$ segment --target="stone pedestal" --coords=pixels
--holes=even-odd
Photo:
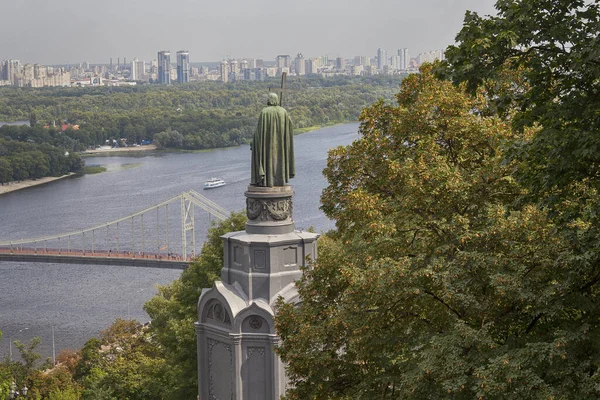
[[[292,203],[293,191],[291,186],[273,187],[263,187],[250,185],[245,195],[246,195],[246,206],[248,221],[246,225],[246,232],[250,234],[283,234],[293,232],[295,227],[292,218]]]
[[[196,325],[198,352],[198,364],[199,394],[201,400],[247,400],[278,400],[285,392],[285,368],[273,350],[279,341],[273,324],[274,305],[279,295],[289,302],[296,303],[300,301],[294,283],[302,274],[300,268],[305,265],[308,259],[316,259],[317,253],[316,241],[319,235],[313,233],[296,231],[292,218],[292,188],[288,186],[271,188],[250,186],[246,192],[248,220],[245,231],[233,232],[224,235],[224,264],[221,274],[222,282],[215,282],[212,288],[203,290],[198,303],[198,321]]]

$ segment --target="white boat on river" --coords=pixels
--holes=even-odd
[[[214,177],[204,183],[204,189],[211,189],[219,187],[224,186],[226,185],[225,181],[219,178],[214,178]]]

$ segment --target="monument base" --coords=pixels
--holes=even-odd
[[[296,231],[292,218],[292,201],[293,191],[290,186],[276,187],[249,186],[246,193],[248,220],[245,231],[231,232],[222,236],[224,243],[224,264],[221,273],[222,282],[215,282],[212,288],[203,290],[198,302],[198,320],[195,324],[197,337],[199,398],[203,400],[276,400],[285,394],[286,386],[285,366],[274,351],[279,342],[274,323],[276,300],[281,296],[287,303],[298,304],[300,298],[294,282],[302,276],[302,269],[309,260],[316,260],[318,234]]]

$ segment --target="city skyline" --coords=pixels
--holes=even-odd
[[[176,54],[176,65],[174,69],[170,50],[162,50],[157,53],[157,58],[148,63],[135,57],[128,65],[126,59],[114,65],[112,57],[109,64],[95,65],[85,62],[76,65],[46,66],[36,63],[23,64],[18,60],[3,60],[0,64],[0,86],[33,87],[58,86],[96,86],[100,85],[115,86],[128,86],[146,83],[155,83],[168,85],[173,82],[184,83],[200,80],[217,80],[225,83],[249,80],[263,80],[267,77],[275,77],[287,72],[299,76],[307,74],[316,74],[327,77],[339,75],[370,76],[379,74],[392,75],[415,72],[422,63],[444,58],[443,50],[434,50],[411,57],[407,48],[398,49],[397,54],[388,57],[385,49],[378,48],[376,58],[357,56],[348,60],[338,57],[334,59],[324,56],[307,59],[299,52],[294,59],[289,55],[278,55],[274,63],[252,58],[238,60],[234,59],[222,60],[211,68],[204,66],[192,66],[189,60],[189,50],[179,50]]]
[[[157,49],[187,49],[192,55],[190,62],[215,62],[229,57],[236,58],[254,57],[269,60],[280,54],[328,55],[333,57],[375,56],[378,48],[387,49],[388,54],[395,54],[399,48],[409,48],[412,54],[444,48],[452,43],[462,24],[467,9],[483,15],[494,13],[493,0],[423,0],[417,4],[399,4],[389,1],[362,2],[334,0],[325,3],[309,0],[301,3],[267,0],[230,0],[225,10],[221,4],[176,0],[168,3],[168,8],[155,0],[105,1],[102,6],[78,0],[58,0],[45,4],[30,1],[12,2],[4,6],[0,22],[0,59],[17,59],[24,63],[38,63],[48,65],[85,62],[104,65],[111,58],[151,60],[156,58]]]

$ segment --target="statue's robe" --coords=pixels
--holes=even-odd
[[[269,99],[269,106],[264,108],[259,115],[258,125],[253,139],[252,150],[251,184],[259,186],[283,186],[289,184],[289,180],[295,176],[295,164],[293,142],[293,131],[292,122],[286,110],[275,104],[276,96]]]

